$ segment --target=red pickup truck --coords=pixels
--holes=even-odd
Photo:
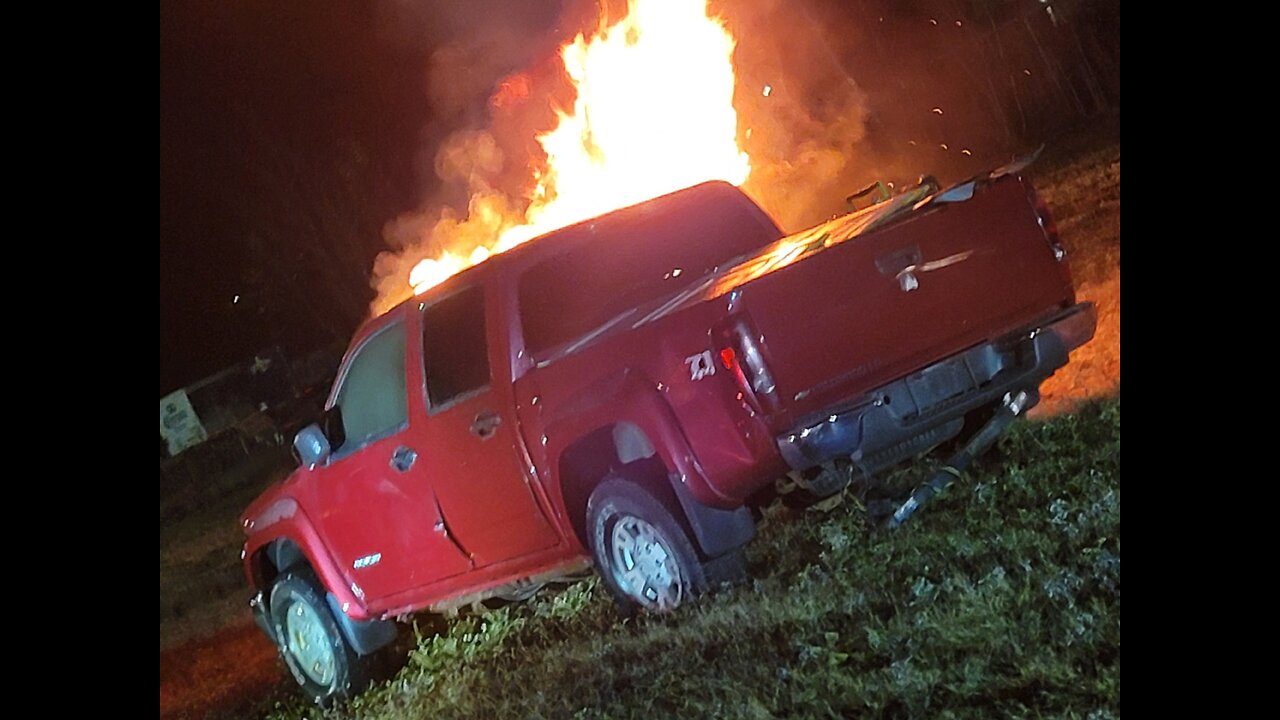
[[[595,567],[620,605],[654,611],[671,610],[718,580],[742,574],[742,547],[755,535],[750,499],[788,473],[813,492],[834,493],[853,475],[869,475],[961,433],[965,420],[1018,393],[1022,409],[1035,403],[1037,389],[1095,329],[1093,308],[1077,301],[1051,219],[1018,167],[1011,167],[944,190],[928,185],[789,236],[739,190],[723,182],[702,184],[557,231],[492,258],[368,322],[354,337],[337,373],[324,424],[304,428],[294,443],[302,466],[255,501],[243,515],[245,571],[254,589],[255,616],[305,690],[320,702],[360,688],[368,655],[395,637],[395,618],[417,611],[446,611],[492,597],[519,599],[549,580]]]

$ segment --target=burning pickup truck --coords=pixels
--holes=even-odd
[[[1093,308],[1077,302],[1054,225],[1018,166],[1012,166],[944,190],[928,185],[789,236],[738,189],[722,182],[705,183],[547,234],[471,268],[367,323],[351,341],[329,397],[325,427],[309,426],[294,441],[302,466],[255,501],[243,515],[245,571],[254,589],[254,614],[305,691],[321,702],[359,689],[368,656],[395,637],[395,619],[417,611],[446,612],[487,598],[521,599],[548,581],[594,567],[621,607],[659,612],[672,610],[716,582],[743,574],[743,547],[755,536],[751,501],[785,474],[814,496],[824,496],[963,433],[981,437],[975,455],[1004,427],[995,420],[974,434],[973,417],[1010,419],[1037,402],[1037,389],[1095,329]],[[915,507],[915,496],[899,508],[899,520]]]

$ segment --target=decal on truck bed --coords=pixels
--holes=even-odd
[[[691,380],[696,381],[708,376],[715,374],[715,365],[710,350],[698,354],[687,357],[683,362],[689,366],[691,374]]]

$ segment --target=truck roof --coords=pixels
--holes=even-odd
[[[526,267],[546,257],[556,255],[583,237],[589,237],[604,243],[643,243],[656,232],[664,234],[679,233],[691,217],[698,217],[702,224],[710,223],[727,227],[740,226],[758,233],[766,231],[775,238],[784,235],[776,223],[739,188],[723,181],[708,181],[576,223],[541,235],[462,271],[424,292],[407,299],[401,305],[435,295],[448,293],[453,288],[500,267],[519,265]]]

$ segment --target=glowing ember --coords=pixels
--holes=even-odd
[[[707,17],[705,0],[630,0],[628,17],[587,39],[580,35],[560,50],[564,68],[578,93],[571,112],[560,112],[557,128],[537,138],[546,154],[546,167],[533,172],[533,192],[523,216],[503,225],[491,242],[467,256],[447,252],[417,263],[408,280],[418,294],[464,269],[540,234],[714,178],[741,185],[750,173],[749,157],[736,146],[737,118],[733,105],[734,73],[731,58],[735,42],[718,19]],[[503,102],[528,90],[508,84],[498,89]]]

